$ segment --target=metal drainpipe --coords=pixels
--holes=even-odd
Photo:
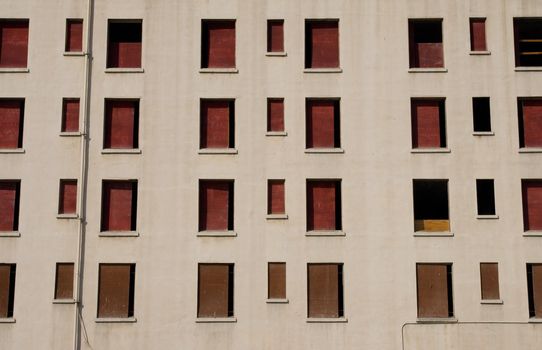
[[[87,0],[88,4],[86,20],[86,50],[84,54],[85,58],[85,72],[83,98],[83,105],[81,129],[81,156],[79,195],[79,213],[77,255],[75,268],[74,299],[75,300],[73,350],[78,350],[81,348],[82,305],[82,289],[84,261],[84,256],[86,224],[86,207],[88,172],[88,162],[89,140],[88,132],[90,107],[92,60],[92,41],[94,0]]]

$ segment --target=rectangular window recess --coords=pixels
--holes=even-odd
[[[79,218],[78,214],[57,214],[56,218],[59,219],[77,219]]]
[[[534,148],[521,148],[519,149],[519,153],[542,153],[542,148],[538,148],[532,147]]]
[[[106,68],[105,71],[105,73],[144,73],[144,68]]]
[[[227,74],[235,74],[239,73],[239,70],[236,68],[200,68],[199,71],[199,73],[208,73]]]
[[[16,319],[14,318],[0,318],[0,324],[5,323],[16,323]]]
[[[61,132],[60,131],[59,136],[64,137],[77,137],[82,136],[82,133],[80,132]]]
[[[110,148],[112,149],[102,149],[101,153],[104,154],[141,154],[142,152],[143,151],[139,148],[131,149],[114,149]]]
[[[306,321],[308,323],[347,323],[348,321],[348,319],[344,317],[341,317],[337,318],[307,318]]]
[[[469,54],[470,55],[476,56],[491,55],[491,51],[470,51]]]
[[[234,148],[206,148],[204,149],[200,149],[198,150],[198,154],[224,154],[230,154],[230,155],[234,154],[238,154],[238,150]]]
[[[411,153],[415,154],[432,153],[451,153],[451,150],[448,148],[414,148],[416,149],[411,149]]]
[[[286,57],[287,55],[287,53],[285,52],[266,52],[266,54],[265,55],[269,57]]]
[[[305,73],[341,73],[343,72],[342,68],[306,68],[302,71]]]
[[[342,237],[346,236],[346,232],[341,230],[328,230],[330,231],[324,230],[315,230],[311,231],[307,231],[305,235],[305,236],[310,237],[320,237],[337,236]]]
[[[285,304],[289,303],[289,299],[266,299],[266,303],[271,304]]]
[[[496,215],[478,215],[477,214],[476,219],[483,220],[499,219],[499,216],[495,214]]]
[[[408,71],[410,73],[444,73],[448,72],[448,69],[446,68],[409,68]]]
[[[517,72],[529,72],[538,71],[542,72],[542,66],[538,67],[516,67],[515,70]]]
[[[21,235],[22,234],[18,231],[1,231],[0,233],[0,237],[20,237]]]
[[[75,304],[76,302],[75,300],[71,299],[54,299],[52,303],[55,304]]]
[[[307,148],[306,150],[305,148],[305,153],[310,154],[342,154],[344,153],[344,149],[340,148]]]
[[[237,318],[235,317],[221,317],[215,318],[199,317],[201,318],[196,318],[195,322],[198,323],[235,323],[237,322]]]
[[[415,237],[453,237],[454,235],[454,233],[445,231],[440,232],[428,231],[417,231],[412,235]]]
[[[495,305],[501,305],[503,304],[503,300],[501,299],[497,299],[493,300],[481,300],[480,304]]]
[[[286,214],[267,214],[266,217],[267,220],[284,220],[288,219],[288,215]]]
[[[238,234],[234,231],[200,231],[197,233],[197,237],[236,237],[237,235]]]
[[[267,131],[265,135],[268,136],[272,136],[270,137],[277,136],[286,136],[288,135],[286,131]]]
[[[0,154],[23,154],[25,153],[25,149],[23,148],[16,148],[14,149],[0,149]]]
[[[97,323],[136,323],[137,321],[138,320],[134,317],[128,317],[122,318],[96,318],[95,321]]]
[[[103,231],[99,233],[99,237],[139,237],[140,233],[136,231]]]
[[[63,52],[63,56],[85,56],[85,52],[81,51],[77,51],[79,52]]]
[[[491,131],[476,131],[471,134],[474,136],[494,136],[495,134],[495,132]]]
[[[542,237],[542,231],[526,231],[528,232],[524,232],[523,235],[525,237]]]
[[[0,68],[0,73],[29,73],[30,70],[27,68]]]
[[[454,317],[450,317],[446,318],[417,318],[416,321],[418,323],[439,324],[456,323],[459,321]]]

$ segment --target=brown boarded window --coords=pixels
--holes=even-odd
[[[486,36],[486,18],[470,18],[470,33],[471,51],[487,51]]]
[[[73,299],[74,272],[74,263],[56,263],[56,269],[55,290],[54,299]]]
[[[77,180],[69,179],[60,180],[59,201],[59,207],[58,214],[75,214],[77,207]]]
[[[340,104],[338,99],[306,99],[306,148],[340,148]]]
[[[23,68],[27,67],[28,51],[29,19],[21,19],[14,20],[0,19],[0,68]]]
[[[542,180],[522,180],[522,193],[523,211],[524,231],[538,231],[542,230]]]
[[[267,131],[272,132],[280,132],[285,130],[284,123],[284,98],[267,98]]]
[[[63,101],[62,119],[61,132],[75,132],[79,131],[79,122],[80,104],[80,100],[77,98],[64,98]]]
[[[267,52],[284,52],[284,20],[267,20]]]
[[[214,99],[202,99],[200,102],[200,149],[213,148],[235,148],[235,121],[234,100]]]
[[[523,67],[542,66],[542,18],[514,18],[515,59],[516,67]]]
[[[230,317],[234,316],[234,310],[233,306],[234,296],[234,264],[204,264],[200,263],[198,266],[198,294],[197,317],[207,318]]]
[[[19,213],[20,191],[20,181],[6,180],[2,180],[0,183],[0,231],[18,231]]]
[[[409,40],[410,62],[410,68],[439,68],[444,67],[444,59],[442,33],[442,19],[409,19]]]
[[[305,20],[305,68],[339,68],[339,20]]]
[[[417,290],[418,318],[444,318],[453,317],[452,279],[451,264],[417,264]]]
[[[307,180],[307,231],[320,230],[342,230],[341,209],[341,184],[340,180]]]
[[[135,264],[99,264],[99,270],[98,305],[97,318],[125,318],[134,316],[134,298],[135,276]]]
[[[275,262],[271,263],[268,263],[268,299],[286,299],[286,263],[280,262]]]
[[[65,52],[82,52],[83,30],[83,19],[66,19],[66,31]]]
[[[101,231],[135,231],[137,218],[137,180],[104,180],[102,186],[102,203],[101,226]]]
[[[413,183],[414,213],[414,225],[415,231],[438,232],[446,232],[450,230],[450,226],[448,200],[448,180],[436,179],[427,180],[415,179]]]
[[[24,99],[0,99],[0,149],[11,149],[22,148],[23,136],[24,106]]]
[[[16,268],[16,264],[0,264],[0,318],[11,318],[13,317],[15,286]]]
[[[521,148],[538,147],[542,147],[542,98],[519,98],[518,103],[519,139]]]
[[[138,148],[139,110],[139,100],[128,100],[106,99],[105,104],[104,140],[104,149],[131,149]]]
[[[491,124],[490,101],[489,97],[472,97],[473,115],[473,126],[474,132],[491,132]]]
[[[412,148],[442,148],[446,147],[446,133],[444,99],[411,99],[412,142]]]
[[[343,295],[343,264],[308,264],[308,318],[338,318],[344,316]]]
[[[499,288],[498,267],[498,263],[480,263],[481,294],[481,300],[499,300],[500,298]]]
[[[110,20],[108,24],[108,37],[107,68],[140,68],[142,60],[142,20],[134,21]]]
[[[534,318],[542,318],[542,264],[527,264],[528,299],[529,307],[529,317]]]
[[[230,180],[200,180],[199,185],[199,231],[220,231],[233,230],[233,212],[234,182]]]
[[[236,64],[235,56],[236,46],[235,24],[235,20],[202,20],[201,68],[235,68]]]
[[[268,214],[285,214],[285,180],[268,180]]]

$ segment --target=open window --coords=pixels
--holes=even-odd
[[[409,41],[410,63],[410,68],[440,68],[444,67],[443,37],[442,34],[442,19],[409,19]]]
[[[495,204],[494,181],[493,179],[477,179],[476,182],[477,204],[477,208],[478,216],[492,216],[496,215]]]
[[[472,97],[473,117],[473,129],[475,133],[487,133],[492,131],[491,126],[490,101],[490,97]]]
[[[515,51],[515,59],[516,67],[542,67],[542,18],[514,18],[514,29]]]
[[[450,232],[450,225],[448,205],[448,180],[423,180],[413,180],[414,204],[414,228],[416,232],[420,231],[425,232]]]

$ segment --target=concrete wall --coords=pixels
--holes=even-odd
[[[539,72],[515,72],[512,20],[514,16],[542,16],[542,2],[534,0],[436,0],[299,0],[247,1],[219,0],[179,1],[167,0],[96,0],[94,20],[87,231],[83,291],[83,321],[89,341],[81,340],[85,349],[401,349],[403,324],[416,321],[415,262],[453,262],[454,311],[458,321],[528,322],[526,262],[542,262],[542,238],[523,236],[520,179],[542,177],[540,154],[518,154],[517,96],[542,96]],[[72,345],[74,304],[52,305],[55,263],[76,260],[77,221],[56,219],[59,179],[79,177],[80,138],[59,137],[62,97],[77,97],[83,94],[84,57],[63,57],[65,18],[85,17],[86,1],[3,0],[0,18],[30,18],[29,73],[0,73],[0,97],[26,97],[24,154],[0,154],[0,178],[21,180],[20,238],[0,238],[0,262],[17,263],[14,323],[0,325],[0,349],[69,349]],[[197,262],[235,262],[235,324],[196,324]],[[135,323],[96,323],[98,263],[136,262]],[[344,304],[347,323],[307,324],[307,262],[344,262]],[[235,238],[197,238],[197,185],[200,178],[235,179]],[[101,180],[118,178],[139,180],[138,237],[99,237]],[[412,178],[448,178],[452,237],[413,237]],[[342,222],[346,237],[305,237],[305,183],[307,178],[342,178]],[[235,98],[237,155],[199,155],[199,98]],[[410,97],[446,97],[448,154],[411,154]],[[140,154],[102,154],[104,98],[140,98]],[[341,97],[341,144],[345,154],[305,154],[305,97]],[[200,22],[202,18],[237,19],[237,74],[200,74]],[[143,73],[105,73],[107,19],[137,18],[143,20]],[[304,74],[304,18],[339,18],[341,73]],[[442,17],[446,73],[408,73],[408,19]],[[478,332],[457,333],[456,326],[418,328],[408,340],[406,349],[458,348],[456,337],[475,339]],[[503,305],[480,305],[479,262],[498,262]],[[476,220],[475,178],[495,178],[497,220]],[[287,262],[287,304],[266,304],[268,261]],[[287,220],[266,221],[266,179],[285,178]],[[490,96],[494,136],[473,137],[471,97]],[[286,137],[266,137],[266,97],[285,97]],[[267,18],[284,18],[286,57],[265,57]],[[488,56],[469,56],[469,17],[487,17]],[[535,349],[537,324],[517,338],[515,349]],[[431,343],[437,334],[451,338],[450,343]],[[486,325],[484,331],[501,332],[503,328]]]

